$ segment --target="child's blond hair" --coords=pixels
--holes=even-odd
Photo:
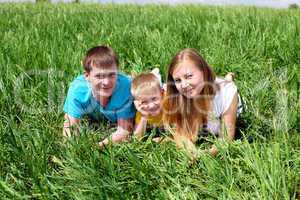
[[[155,89],[161,90],[161,84],[157,77],[152,73],[148,72],[150,73],[142,73],[137,76],[132,80],[131,87],[131,92],[133,97],[136,98],[141,95],[144,95],[151,94],[154,88]]]

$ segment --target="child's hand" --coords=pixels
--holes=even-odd
[[[147,117],[151,114],[149,113],[148,112],[144,110],[144,107],[140,101],[136,100],[135,99],[134,103],[136,107],[136,109],[140,112],[143,117]]]

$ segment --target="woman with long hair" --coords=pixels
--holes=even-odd
[[[193,144],[203,135],[210,133],[221,138],[227,139],[230,141],[235,138],[236,120],[241,108],[241,103],[236,86],[233,81],[229,81],[216,77],[213,70],[196,50],[191,48],[187,48],[178,52],[172,59],[168,69],[167,80],[167,89],[164,104],[164,120],[169,127],[173,130],[173,137],[178,146],[183,146],[182,142],[185,141],[190,148],[189,150],[194,149]],[[218,151],[214,144],[210,150],[211,155],[216,155]]]

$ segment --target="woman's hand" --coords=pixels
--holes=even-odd
[[[234,81],[235,75],[234,73],[230,72],[226,74],[224,79],[227,81]]]

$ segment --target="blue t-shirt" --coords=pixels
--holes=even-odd
[[[109,121],[115,122],[119,119],[127,119],[134,118],[136,112],[130,90],[131,85],[131,81],[126,75],[118,74],[115,87],[108,103],[104,108],[99,103],[92,94],[92,90],[89,83],[83,75],[78,76],[71,84],[63,108],[64,112],[75,118],[81,119],[82,117],[86,115],[91,118],[96,120],[101,119],[104,115]]]

